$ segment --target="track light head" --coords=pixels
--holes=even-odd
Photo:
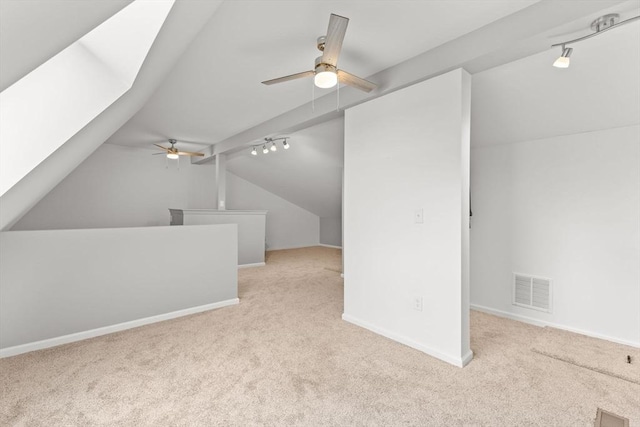
[[[255,147],[253,147],[251,151],[251,154],[255,156],[257,155],[257,151]]]
[[[290,146],[287,141],[286,138],[283,143],[283,148],[285,149],[289,149],[290,147]]]
[[[269,153],[269,149],[265,146],[267,145],[263,145],[263,150],[262,150],[264,154],[268,154]]]
[[[270,150],[275,152],[276,150],[277,152],[277,147],[275,143],[276,142],[272,142],[272,144],[270,148]]]
[[[563,45],[563,50],[561,55],[553,64],[554,67],[559,68],[568,68],[570,64],[570,57],[572,53],[573,49],[574,48],[565,48]]]

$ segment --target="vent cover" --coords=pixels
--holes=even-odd
[[[594,425],[596,427],[629,427],[629,419],[625,418],[604,410],[597,408],[596,419]]]
[[[519,306],[546,312],[551,312],[551,280],[546,278],[537,277],[518,273],[514,273],[513,290],[513,304]]]

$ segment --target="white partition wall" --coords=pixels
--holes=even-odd
[[[236,224],[238,236],[237,240],[238,260],[238,266],[261,266],[265,264],[265,254],[266,210],[221,210],[199,209],[169,209],[171,216],[171,225],[196,225],[219,224]]]
[[[463,70],[459,69],[360,105],[347,111],[345,125],[344,204],[344,264],[345,284],[344,319],[403,343],[458,366],[463,366],[472,359],[469,341],[469,258],[469,164],[470,76]]]
[[[199,226],[27,231],[4,232],[0,234],[0,357],[8,356],[92,337],[154,322],[238,303],[237,284],[237,225]]]

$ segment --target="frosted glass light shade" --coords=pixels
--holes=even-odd
[[[321,71],[323,72],[316,73],[314,77],[314,82],[317,87],[322,88],[329,88],[333,87],[337,84],[338,80],[336,72],[331,71]]]
[[[568,68],[570,64],[570,57],[572,53],[573,49],[574,48],[565,48],[563,45],[563,50],[561,56],[554,62],[553,66],[557,68]]]
[[[570,64],[570,58],[561,56],[553,63],[553,66],[557,68],[568,68]]]
[[[174,160],[179,159],[179,155],[175,153],[168,153],[167,156],[168,159],[170,159]]]

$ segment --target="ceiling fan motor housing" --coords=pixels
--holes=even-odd
[[[337,72],[337,68],[335,66],[328,64],[322,62],[322,56],[315,58],[315,70],[316,74],[327,71],[335,73]]]

